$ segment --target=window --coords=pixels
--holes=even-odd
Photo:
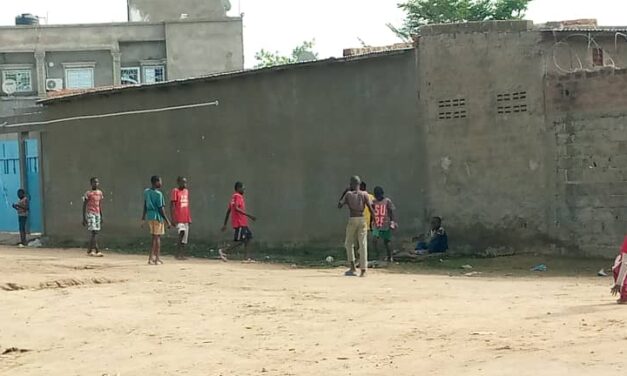
[[[27,69],[23,69],[17,70],[4,70],[2,73],[2,79],[4,83],[10,80],[15,81],[16,85],[16,92],[20,93],[29,92],[33,91],[31,71]]]
[[[87,68],[66,68],[65,72],[66,80],[66,88],[71,89],[85,89],[94,87],[94,68],[89,67]]]
[[[499,115],[506,115],[510,114],[528,112],[527,101],[527,91],[520,91],[518,92],[513,92],[503,93],[497,94],[496,98],[497,104],[496,108]]]
[[[593,66],[604,66],[604,52],[602,48],[593,48],[592,50],[592,54]]]
[[[143,66],[144,83],[152,83],[161,82],[165,81],[165,66]]]
[[[121,69],[121,81],[122,85],[133,85],[140,84],[141,82],[140,72],[140,68],[136,67],[126,67]]]

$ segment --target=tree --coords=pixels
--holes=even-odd
[[[255,56],[257,63],[255,67],[258,68],[289,64],[305,61],[317,60],[318,54],[314,52],[315,40],[310,41],[305,41],[293,49],[290,56],[282,56],[278,51],[272,52],[263,49],[256,53]]]
[[[390,29],[403,39],[408,40],[413,35],[418,35],[420,27],[427,24],[440,23],[448,23],[476,21],[520,19],[525,15],[528,5],[532,0],[407,0],[397,6],[406,12],[406,18],[402,27],[399,28],[389,25]]]

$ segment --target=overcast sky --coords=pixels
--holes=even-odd
[[[361,46],[359,39],[370,45],[382,45],[397,42],[396,37],[386,28],[386,23],[400,24],[404,15],[397,7],[398,0],[241,0],[231,0],[233,8],[231,13],[237,14],[239,9],[244,14],[246,66],[254,65],[254,53],[262,48],[287,53],[296,45],[305,40],[315,39],[317,50],[321,57],[341,56],[343,48]],[[32,13],[48,17],[49,24],[126,21],[126,0],[0,0],[0,25],[13,25],[15,15],[22,13]],[[597,18],[603,25],[627,25],[627,0],[533,0],[526,17],[537,23],[549,21],[579,18]]]

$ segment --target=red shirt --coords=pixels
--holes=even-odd
[[[231,212],[232,226],[233,228],[246,227],[248,226],[248,218],[234,209],[238,208],[245,212],[245,201],[243,195],[237,192],[235,192],[232,196],[229,206]]]
[[[172,219],[174,223],[179,223],[186,224],[191,223],[191,217],[189,203],[189,193],[187,189],[182,190],[178,188],[174,188],[171,192],[170,199],[173,204]]]
[[[101,214],[101,202],[104,198],[102,191],[98,190],[90,190],[85,193],[84,197],[84,201],[86,201],[86,212],[89,213],[99,215]]]

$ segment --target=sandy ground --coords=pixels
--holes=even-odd
[[[344,375],[454,375],[590,375],[624,370],[627,363],[627,307],[616,305],[608,294],[610,279],[580,278],[480,278],[395,274],[376,270],[366,279],[341,277],[342,270],[293,269],[269,265],[248,265],[197,260],[179,262],[167,257],[163,266],[147,266],[145,257],[110,255],[102,259],[86,258],[81,251],[23,250],[0,247],[0,352],[14,347],[28,352],[11,352],[0,356],[0,375]]]

